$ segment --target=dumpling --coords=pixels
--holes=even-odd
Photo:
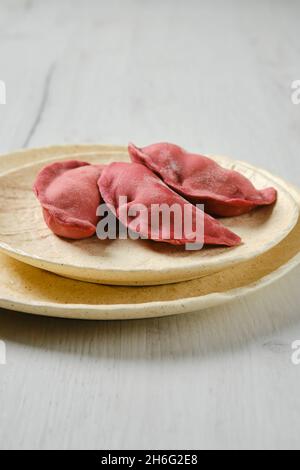
[[[98,184],[104,201],[123,224],[142,237],[175,245],[181,245],[200,241],[195,230],[197,217],[201,211],[202,223],[204,219],[204,241],[202,229],[202,243],[214,245],[235,246],[241,243],[241,238],[232,232],[220,223],[194,206],[170,189],[163,181],[144,165],[131,163],[112,163],[103,170]],[[176,204],[180,209],[182,229],[182,236],[178,239],[174,217],[168,227],[164,225],[164,219],[159,219],[159,226],[155,226],[150,215],[152,206],[164,204],[171,208]],[[189,226],[185,225],[184,209],[192,222]],[[139,208],[140,213],[134,211]],[[191,227],[193,231],[188,231]]]
[[[179,146],[167,143],[158,143],[141,149],[129,143],[129,153],[133,162],[143,164],[160,176],[167,185],[194,204],[204,204],[206,212],[212,215],[224,217],[237,216],[244,214],[259,206],[271,205],[277,201],[277,191],[273,188],[257,190],[249,180],[238,172],[222,168],[219,164],[207,157],[186,152]]]
[[[91,165],[88,163],[77,161],[65,161],[52,163],[41,170],[36,179],[33,189],[42,206],[44,218],[47,225],[56,235],[71,239],[82,239],[94,236],[99,218],[96,214],[98,206],[102,203],[97,183],[104,166],[100,165]]]

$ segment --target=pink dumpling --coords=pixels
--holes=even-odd
[[[149,225],[149,219],[148,215],[151,211],[151,206],[156,205],[165,204],[170,207],[177,205],[182,209],[180,214],[184,214],[184,210],[188,211],[191,216],[191,220],[195,221],[198,209],[172,190],[157,176],[150,170],[143,165],[135,163],[112,163],[105,168],[102,173],[98,183],[104,200],[122,223],[128,227],[130,223],[134,222],[135,216],[127,217],[129,210],[133,206],[143,205],[143,207],[147,208],[146,215],[142,220],[136,232],[142,236],[160,242],[164,242],[175,245],[182,245],[195,242],[189,235],[193,236],[193,233],[187,234],[180,239],[174,237],[175,229],[173,220],[169,231],[162,223],[154,233],[152,229]],[[221,223],[210,216],[202,213],[204,220],[204,243],[214,245],[235,246],[241,243],[240,237],[221,224]],[[122,203],[122,197],[126,196],[126,202]],[[184,225],[184,216],[181,221],[183,227]],[[167,238],[166,233],[171,236]]]
[[[102,172],[104,166],[100,165],[92,165],[88,163],[77,161],[65,161],[63,162],[56,162],[48,165],[41,170],[36,179],[33,189],[36,196],[41,204],[45,221],[49,228],[58,236],[73,239],[82,239],[94,236],[99,218],[97,215],[97,209],[101,202],[101,198],[97,182]]]
[[[242,215],[259,206],[271,205],[277,201],[277,191],[272,187],[261,190],[257,190],[249,179],[238,172],[224,168],[210,158],[200,155],[189,153],[177,145],[166,143],[157,143],[141,149],[129,143],[129,153],[133,162],[143,164],[161,177],[166,184],[185,198],[194,204],[204,204],[206,212],[214,216],[229,217]]]

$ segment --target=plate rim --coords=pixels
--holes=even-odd
[[[166,313],[169,315],[184,313],[186,310],[186,305],[177,305],[184,302],[190,304],[187,311],[191,313],[199,309],[199,305],[193,305],[204,299],[207,300],[213,299],[213,304],[210,306],[217,306],[245,296],[258,291],[268,286],[281,279],[288,273],[297,267],[300,263],[300,252],[286,263],[276,270],[252,283],[245,286],[221,292],[214,292],[203,296],[187,297],[175,300],[157,301],[132,304],[93,305],[91,304],[56,304],[52,302],[42,302],[34,301],[30,303],[21,302],[10,299],[0,298],[0,308],[21,312],[34,314],[35,313],[27,310],[29,307],[44,308],[55,311],[59,308],[62,313],[65,311],[85,310],[103,314],[104,312],[108,313],[116,311],[121,315],[136,310],[152,308],[165,306],[172,307],[181,307],[182,311],[177,311],[172,314]],[[14,304],[22,309],[10,308],[3,303]],[[38,313],[39,316],[49,316],[49,313],[46,314]],[[159,316],[164,316],[162,311]],[[66,318],[65,314],[60,316]],[[207,304],[205,308],[210,308]],[[276,278],[273,277],[276,272]],[[79,318],[77,316],[72,318]],[[87,318],[85,314],[83,317]],[[136,319],[141,317],[135,317]]]

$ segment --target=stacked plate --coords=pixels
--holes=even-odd
[[[1,157],[0,162],[0,263],[0,307],[34,314],[72,318],[97,319],[131,319],[168,315],[196,311],[223,303],[255,291],[277,280],[300,262],[300,222],[299,218],[300,192],[281,179],[243,162],[236,162],[224,157],[212,157],[227,168],[235,169],[249,178],[259,188],[274,186],[278,191],[278,201],[274,207],[266,207],[240,217],[221,220],[227,227],[242,237],[244,244],[234,248],[206,248],[197,252],[143,240],[126,240],[100,241],[95,237],[87,240],[69,241],[57,237],[49,230],[44,222],[40,206],[32,191],[32,186],[38,172],[47,162],[73,159],[96,163],[109,163],[115,161],[129,161],[127,148],[95,145],[53,147],[22,151]]]

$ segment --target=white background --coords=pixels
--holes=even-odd
[[[130,139],[140,145],[167,140],[204,153],[225,154],[266,168],[299,185],[300,107],[291,103],[291,83],[300,78],[300,2],[296,0],[197,0],[68,0],[0,0],[0,77],[7,85],[7,105],[0,105],[0,149],[2,153],[21,148],[59,143],[90,142],[126,144]],[[254,296],[196,314],[143,321],[93,323],[39,318],[2,311],[0,315],[0,338],[7,344],[7,366],[0,366],[0,448],[122,448],[300,448],[300,368],[291,364],[291,342],[300,338],[300,268],[283,280]]]

